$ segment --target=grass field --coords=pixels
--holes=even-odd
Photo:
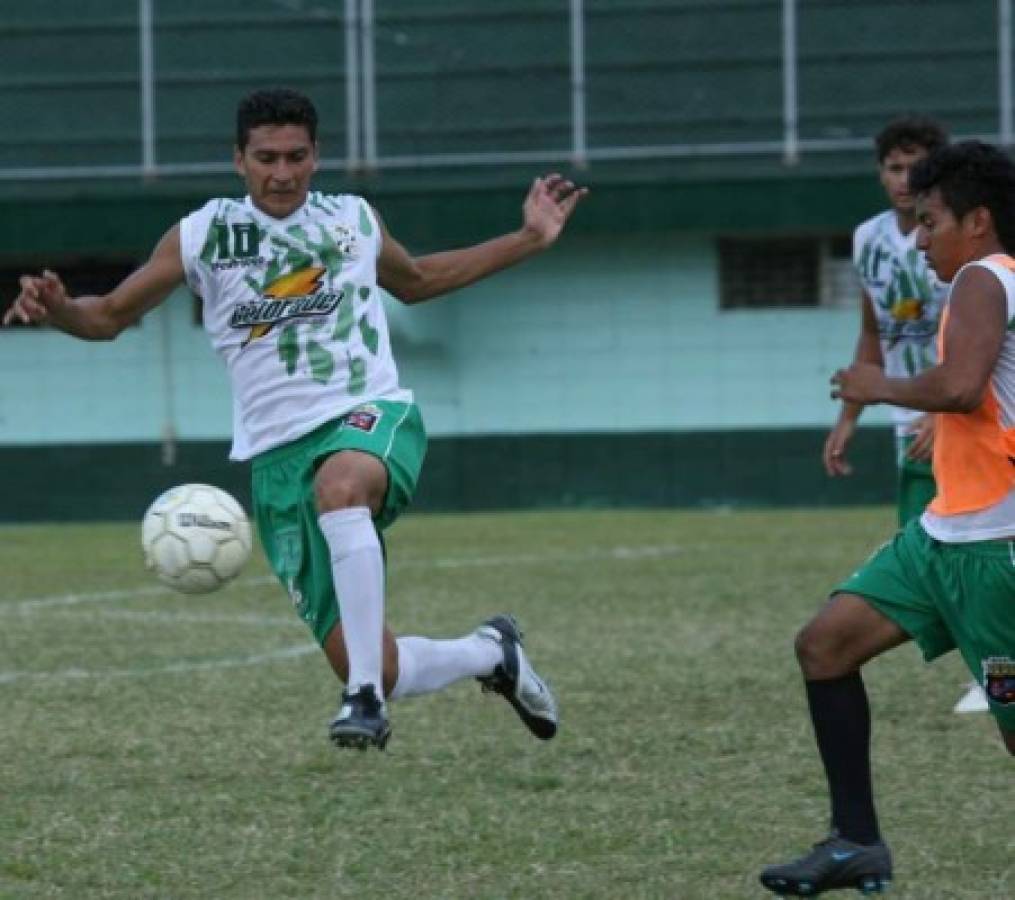
[[[140,567],[137,528],[117,525],[0,528],[0,897],[366,898],[760,898],[758,868],[807,848],[826,826],[827,803],[791,647],[793,633],[823,598],[892,529],[890,510],[750,513],[617,512],[408,517],[390,532],[389,620],[399,633],[462,634],[494,611],[514,611],[526,629],[531,655],[559,692],[564,724],[555,742],[532,740],[505,703],[469,684],[392,706],[394,733],[387,753],[335,752],[324,737],[336,706],[337,684],[259,557],[233,586],[203,598],[161,591]],[[873,663],[866,674],[875,720],[875,772],[883,826],[896,857],[895,899],[1015,898],[1014,769],[987,715],[953,715],[966,675],[955,655],[927,668],[910,646]]]

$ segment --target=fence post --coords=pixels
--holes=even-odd
[[[359,51],[359,33],[360,23],[358,11],[359,0],[345,0],[345,87],[346,109],[346,170],[351,173],[359,169],[361,158]]]
[[[153,178],[157,173],[155,141],[154,47],[153,0],[138,0],[139,32],[141,137],[142,153],[142,173],[145,178]]]
[[[783,161],[786,166],[796,165],[799,160],[798,109],[797,8],[797,0],[783,0],[782,31],[783,81]]]
[[[587,146],[585,55],[584,0],[570,0],[571,26],[571,78],[572,100],[572,161],[575,167],[583,169],[588,166]]]
[[[999,138],[1002,146],[1009,147],[1013,142],[1012,73],[1012,13],[1011,0],[998,0],[998,64],[999,86]]]
[[[362,0],[361,37],[362,60],[363,140],[364,164],[369,171],[377,168],[377,141],[374,24],[375,18],[373,0]]]

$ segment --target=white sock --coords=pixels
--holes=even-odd
[[[471,677],[483,677],[491,674],[496,666],[503,661],[503,653],[500,643],[472,634],[459,639],[437,640],[413,636],[397,638],[399,677],[391,693],[391,700],[438,691],[459,680]]]
[[[348,690],[353,691],[366,684],[374,685],[379,700],[383,698],[382,663],[384,618],[384,563],[380,545],[368,507],[352,507],[328,512],[319,516],[319,523],[330,550],[334,586],[338,601],[349,666]]]

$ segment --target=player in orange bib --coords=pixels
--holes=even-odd
[[[766,868],[760,876],[764,886],[781,895],[812,896],[826,890],[854,886],[868,893],[880,892],[891,881],[891,856],[879,830],[872,792],[870,760],[870,712],[860,670],[867,661],[912,639],[928,661],[957,648],[986,694],[1008,752],[1015,755],[1015,233],[1015,164],[997,147],[973,141],[935,150],[910,173],[910,189],[917,197],[918,245],[939,277],[952,285],[940,334],[939,363],[913,378],[890,378],[880,366],[859,362],[834,374],[832,396],[854,404],[887,403],[938,414],[932,464],[938,493],[921,518],[912,520],[834,591],[829,601],[796,638],[796,651],[805,680],[809,708],[830,791],[832,833],[799,860]]]

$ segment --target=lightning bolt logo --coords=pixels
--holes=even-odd
[[[268,334],[276,324],[289,318],[317,311],[322,312],[327,310],[314,310],[314,304],[297,303],[296,301],[311,298],[320,291],[323,276],[326,271],[324,267],[312,266],[279,277],[265,287],[260,301],[237,309],[233,316],[233,327],[245,324],[250,325],[250,331],[240,347],[244,347]],[[254,324],[251,319],[259,319]]]

